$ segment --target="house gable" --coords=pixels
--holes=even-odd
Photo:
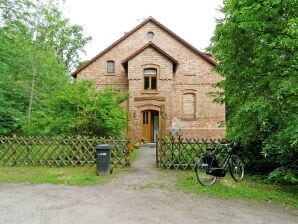
[[[150,68],[156,69],[157,73],[157,85],[160,86],[164,86],[159,84],[161,84],[161,80],[171,80],[173,77],[174,72],[173,69],[175,67],[173,61],[163,54],[162,55],[159,51],[152,47],[147,47],[142,51],[137,54],[128,60],[127,64],[128,72],[128,80],[142,80],[140,83],[135,86],[134,91],[138,90],[140,94],[143,90],[143,84],[144,70]]]
[[[77,74],[84,70],[86,68],[98,59],[104,55],[115,47],[119,44],[124,41],[146,25],[146,24],[151,23],[158,27],[161,30],[169,35],[177,41],[193,52],[193,53],[197,55],[205,61],[209,63],[210,65],[215,66],[216,62],[211,58],[209,54],[204,53],[200,51],[187,42],[172,31],[163,25],[153,18],[149,16],[149,18],[145,20],[129,32],[125,33],[125,35],[123,36],[101,52],[97,55],[91,59],[84,65],[82,66],[72,73],[72,76],[76,78]]]
[[[127,73],[128,69],[128,62],[137,56],[144,51],[149,48],[154,50],[166,58],[170,61],[171,61],[173,66],[172,70],[174,74],[178,65],[178,61],[167,53],[152,42],[150,40],[150,42],[141,48],[137,50],[137,51],[130,55],[125,59],[124,59],[122,63]]]

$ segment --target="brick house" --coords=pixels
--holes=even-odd
[[[153,18],[151,16],[140,24],[93,58],[71,75],[78,80],[95,80],[98,89],[102,89],[108,86],[113,86],[120,91],[128,91],[129,99],[124,105],[128,112],[128,134],[136,140],[144,139],[148,141],[155,141],[156,134],[178,134],[188,138],[222,138],[225,134],[225,128],[221,126],[225,120],[225,106],[214,103],[209,93],[215,90],[213,85],[222,79],[214,70],[215,62],[209,55],[199,51]]]

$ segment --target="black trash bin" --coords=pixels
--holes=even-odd
[[[96,171],[97,175],[110,173],[110,161],[112,146],[108,144],[100,144],[102,145],[97,145],[95,146],[96,154]]]

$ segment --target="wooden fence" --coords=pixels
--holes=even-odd
[[[100,144],[110,144],[113,148],[111,155],[111,162],[113,167],[121,167],[130,166],[130,151],[128,147],[128,141],[124,139],[107,138],[93,137],[95,138],[85,137],[6,137],[0,136],[0,166],[35,165],[53,166],[57,167],[68,166],[83,166],[87,165],[91,166],[95,164],[95,145]]]
[[[195,163],[198,159],[200,154],[210,152],[210,148],[215,148],[220,150],[221,145],[224,143],[224,140],[202,139],[185,139],[178,137],[172,137],[170,138],[164,138],[162,139],[158,138],[156,152],[156,162],[158,167],[169,169],[187,169],[194,168]]]

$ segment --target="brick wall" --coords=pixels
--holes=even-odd
[[[127,105],[129,111],[134,112],[135,116],[132,119],[132,124],[135,131],[135,137],[140,138],[141,120],[141,111],[150,108],[158,109],[160,105],[165,104],[167,117],[167,130],[178,129],[182,129],[184,137],[219,138],[224,136],[225,132],[225,128],[219,128],[225,119],[225,107],[214,103],[212,98],[206,94],[216,90],[212,85],[222,79],[213,69],[213,66],[165,31],[152,22],[148,22],[142,27],[136,31],[77,74],[78,80],[90,79],[95,80],[99,89],[103,89],[105,85],[115,85],[120,91],[129,91],[129,99]],[[152,48],[148,48],[138,54],[128,62],[128,74],[122,65],[123,60],[148,43],[150,40],[169,55],[178,61],[178,66],[175,74],[173,74],[173,64],[169,59]],[[158,70],[157,92],[147,92],[143,90],[143,70],[146,66],[154,67]],[[183,94],[192,94],[195,98],[195,103],[194,108],[195,114],[194,119],[183,119]],[[107,74],[107,60],[115,60],[115,73],[112,75]],[[146,35],[150,31],[154,33],[154,37],[149,40]]]

